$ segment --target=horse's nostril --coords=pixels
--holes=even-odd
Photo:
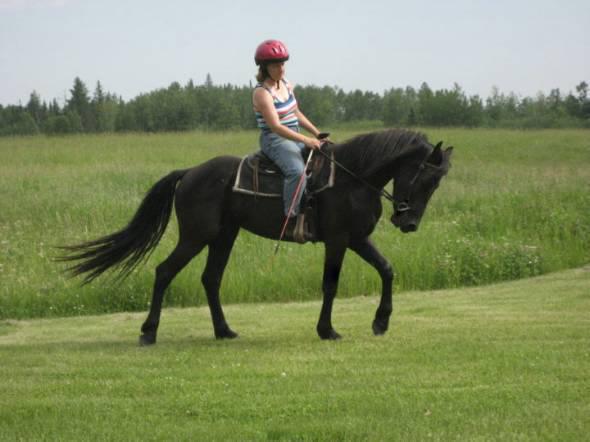
[[[403,225],[401,229],[403,233],[408,233],[417,231],[417,224],[415,223],[408,223],[404,225]]]

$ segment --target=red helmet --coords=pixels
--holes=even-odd
[[[255,55],[255,59],[256,65],[279,62],[283,62],[289,60],[289,53],[285,45],[281,41],[277,40],[266,40],[260,44],[257,48]]]

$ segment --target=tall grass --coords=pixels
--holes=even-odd
[[[54,246],[75,243],[107,234],[127,224],[147,189],[170,170],[189,167],[219,154],[242,155],[255,149],[258,135],[253,132],[106,135],[61,137],[0,138],[0,318],[14,318],[73,315],[128,310],[145,310],[149,304],[154,267],[170,253],[178,237],[173,219],[159,247],[146,264],[119,285],[105,278],[83,287],[63,275],[64,267],[53,262]],[[590,132],[583,130],[510,131],[504,130],[424,129],[432,141],[444,140],[455,145],[453,167],[434,197],[417,234],[403,235],[388,222],[392,207],[384,203],[384,214],[374,234],[374,241],[395,266],[397,290],[445,288],[480,284],[531,276],[590,262]],[[269,263],[274,243],[242,231],[237,241],[221,287],[223,302],[276,301],[312,299],[320,297],[323,250],[322,245],[284,245],[272,268]],[[199,281],[207,252],[203,252],[175,279],[166,296],[167,305],[200,305],[206,301]],[[377,293],[381,287],[376,272],[349,252],[342,275],[339,296]],[[333,138],[340,141],[362,131],[355,129],[334,131]]]

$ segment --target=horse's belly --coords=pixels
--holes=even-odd
[[[232,195],[230,207],[232,218],[243,228],[257,235],[272,239],[278,239],[280,234],[284,219],[282,199],[276,198],[263,198],[233,193]]]

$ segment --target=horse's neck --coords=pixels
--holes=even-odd
[[[421,155],[419,148],[413,148],[410,146],[392,154],[384,157],[379,164],[376,164],[371,172],[367,175],[366,180],[376,187],[380,189],[382,188],[393,179],[395,179],[395,175],[405,168],[409,164],[415,162],[417,157]]]
[[[368,139],[363,140],[365,143],[355,146],[351,145],[340,151],[335,150],[336,159],[348,167],[356,175],[373,186],[380,189],[393,179],[396,172],[404,167],[404,164],[415,162],[417,157],[422,157],[422,145],[416,145],[413,139],[408,145],[402,146],[397,145],[394,141],[391,145],[384,149],[382,145],[375,144],[374,139]]]
[[[381,189],[390,181],[393,179],[394,164],[394,160],[391,161],[375,172],[372,176],[368,177],[368,181],[372,183],[376,188]]]

